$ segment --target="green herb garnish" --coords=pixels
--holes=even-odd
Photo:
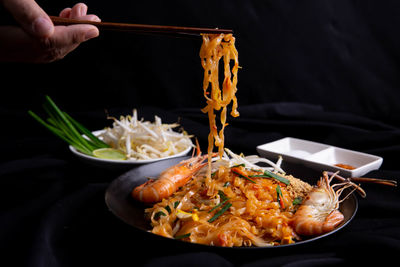
[[[169,205],[168,205],[164,207],[168,212],[169,213],[171,213],[171,209],[170,209]]]
[[[214,207],[209,211],[207,212],[210,213],[223,205],[229,200],[227,199],[225,200],[224,200]]]
[[[180,202],[181,201],[178,201],[174,202],[174,208],[176,209]]]
[[[276,188],[277,196],[277,200],[283,210],[285,208],[283,200],[283,195],[280,187],[279,184],[278,184]]]
[[[93,151],[97,149],[105,148],[109,148],[110,146],[102,141],[91,133],[89,130],[66,113],[60,110],[50,97],[46,95],[46,100],[43,107],[49,117],[46,121],[42,119],[32,111],[30,109],[28,112],[33,118],[53,133],[68,143],[76,149],[84,154],[93,155]],[[81,135],[86,135],[87,138],[85,138]]]
[[[207,221],[210,222],[210,223],[214,221],[226,211],[233,205],[231,203],[227,203],[223,208],[220,208],[222,209],[218,211],[212,218]]]
[[[266,171],[265,169],[264,174],[258,175],[249,175],[249,177],[260,178],[273,178],[287,185],[291,184],[290,183],[290,180],[267,170]]]
[[[298,205],[302,203],[302,198],[301,197],[297,197],[293,200],[292,204],[294,205]]]
[[[176,235],[175,239],[181,239],[189,237],[191,234],[192,233],[188,233],[183,235],[177,236]]]
[[[225,194],[223,191],[219,190],[218,193],[220,197],[220,198],[222,201],[217,205],[207,212],[210,213],[220,207],[226,203],[229,199]]]
[[[241,163],[243,164],[238,164],[231,167],[231,168],[238,167],[245,167],[245,164]]]
[[[244,173],[238,168],[236,168],[232,167],[231,169],[233,173],[234,173],[240,177],[245,179],[253,183],[257,183],[251,179]]]
[[[230,184],[229,180],[228,182],[227,182],[222,186],[224,187],[228,187]]]
[[[218,190],[218,194],[222,200],[224,200],[228,199],[228,198],[222,190]]]
[[[166,216],[166,214],[164,212],[160,211],[158,212],[154,215],[154,219],[157,220],[162,216]]]

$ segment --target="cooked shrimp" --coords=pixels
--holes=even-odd
[[[180,187],[186,184],[192,177],[197,171],[207,164],[203,162],[207,159],[208,155],[201,156],[201,153],[198,147],[198,150],[197,156],[183,161],[176,165],[172,166],[165,170],[160,174],[159,178],[155,180],[151,179],[141,185],[134,188],[131,194],[133,198],[142,202],[149,203],[159,202],[164,198],[171,196]]]
[[[344,219],[344,215],[338,210],[339,204],[347,198],[354,190],[352,191],[341,200],[338,199],[342,193],[346,188],[351,187],[360,188],[349,180],[338,184],[330,185],[330,184],[336,173],[329,177],[326,171],[324,172],[316,187],[313,188],[304,200],[292,218],[291,224],[294,229],[299,235],[310,236],[320,235],[331,231],[337,227]],[[334,190],[337,186],[338,190]]]

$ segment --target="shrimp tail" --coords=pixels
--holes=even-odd
[[[323,224],[323,226],[322,230],[325,234],[325,232],[329,232],[336,228],[344,219],[344,215],[338,210],[334,210],[328,215]]]

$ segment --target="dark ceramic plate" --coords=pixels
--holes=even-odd
[[[144,210],[146,206],[132,199],[130,194],[133,188],[147,181],[147,177],[157,177],[165,169],[189,157],[181,157],[161,161],[137,167],[127,172],[116,179],[111,183],[106,191],[105,197],[105,201],[108,207],[113,214],[126,223],[155,237],[156,235],[149,232],[150,228],[150,223],[144,218]],[[320,236],[302,240],[293,244],[276,246],[276,247],[243,247],[240,249],[261,249],[294,246],[310,242],[329,236],[333,234],[347,225],[352,220],[356,213],[358,206],[357,198],[353,194],[340,204],[340,210],[344,216],[344,221],[335,230]],[[312,184],[316,184],[316,181],[306,181]],[[205,246],[203,245],[187,243],[192,245]],[[171,241],[182,242],[177,240],[171,239]],[[157,237],[165,239],[164,237],[158,236]]]

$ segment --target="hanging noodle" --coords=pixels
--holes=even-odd
[[[218,35],[210,34],[203,34],[203,42],[200,51],[201,64],[204,69],[204,77],[203,84],[204,96],[207,102],[207,106],[202,109],[203,112],[208,114],[210,130],[208,138],[208,157],[209,171],[207,176],[210,177],[211,173],[211,160],[214,143],[218,148],[219,155],[221,158],[224,151],[224,130],[227,124],[226,122],[227,106],[232,102],[231,116],[235,117],[239,116],[237,100],[235,95],[237,90],[237,74],[239,66],[238,63],[238,53],[235,47],[235,38],[230,34],[222,34]],[[224,67],[224,80],[222,84],[222,92],[219,83],[219,61],[223,57]],[[216,122],[216,115],[214,111],[220,111],[220,118],[221,128],[218,133]],[[232,59],[234,62],[232,69],[229,67]]]

